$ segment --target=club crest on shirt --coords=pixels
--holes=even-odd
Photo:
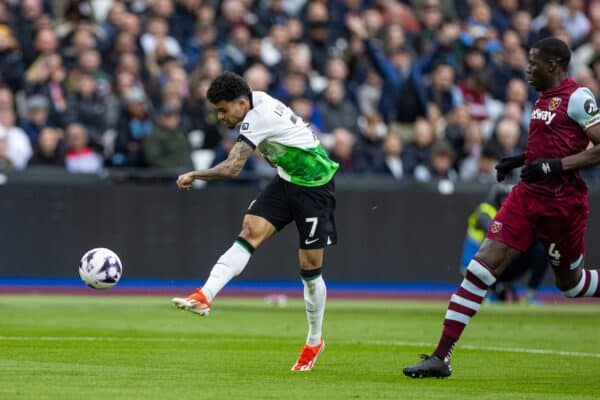
[[[490,227],[491,232],[495,234],[499,232],[502,228],[502,223],[498,221],[493,221]]]
[[[551,112],[552,111],[557,109],[560,105],[562,99],[559,97],[554,97],[549,101],[548,108]]]
[[[245,122],[243,124],[242,122],[241,129],[242,130],[248,130],[249,128],[249,123]]]

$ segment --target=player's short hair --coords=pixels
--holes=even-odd
[[[221,101],[232,101],[240,97],[244,96],[251,100],[251,89],[245,80],[240,76],[232,72],[227,71],[214,79],[211,83],[207,92],[207,98],[211,103],[215,104]]]
[[[538,49],[541,56],[548,60],[554,60],[564,71],[568,70],[571,57],[571,52],[566,43],[559,39],[554,37],[548,37],[550,38],[545,38],[538,41],[533,44],[532,48]]]

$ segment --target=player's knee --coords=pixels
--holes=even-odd
[[[576,280],[572,280],[566,281],[557,279],[555,283],[556,287],[560,290],[565,297],[570,298],[574,298],[583,296],[586,291],[585,284],[586,284],[585,273],[582,272],[580,278]]]
[[[305,270],[311,270],[319,268],[322,266],[323,257],[322,254],[322,250],[319,251],[312,250],[308,251],[299,251],[299,263],[301,268]]]
[[[496,282],[496,278],[491,271],[486,268],[483,264],[475,259],[472,259],[468,266],[467,270],[488,286],[492,285]]]
[[[262,240],[262,231],[259,226],[249,221],[244,221],[242,227],[241,231],[239,235],[241,237],[250,243],[256,248]]]

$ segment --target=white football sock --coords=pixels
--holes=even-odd
[[[316,278],[309,280],[302,279],[304,286],[304,296],[307,318],[309,327],[307,339],[306,343],[312,346],[320,344],[322,333],[322,325],[326,301],[326,286],[321,274]]]
[[[212,269],[209,276],[202,289],[202,291],[208,300],[212,301],[228,282],[243,271],[251,256],[251,252],[250,252],[236,241],[219,259]]]

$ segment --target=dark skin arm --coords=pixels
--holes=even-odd
[[[249,144],[244,141],[237,141],[230,151],[227,159],[211,168],[203,170],[189,172],[179,176],[177,182],[178,187],[182,189],[187,189],[191,188],[193,181],[199,179],[206,181],[225,180],[233,178],[239,174],[243,168],[246,162],[254,150]]]
[[[587,135],[593,144],[592,147],[579,153],[562,158],[562,167],[563,171],[576,170],[590,166],[600,164],[600,124],[596,124],[586,130]]]

